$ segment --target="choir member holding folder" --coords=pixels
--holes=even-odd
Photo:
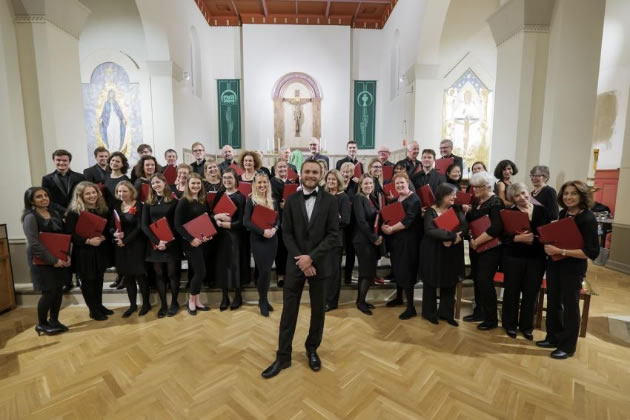
[[[372,315],[372,311],[373,305],[369,305],[366,301],[366,297],[370,286],[376,276],[376,272],[377,262],[379,258],[379,248],[383,241],[383,237],[378,234],[378,225],[379,205],[378,200],[374,195],[374,178],[369,174],[363,174],[359,180],[359,190],[353,201],[352,208],[354,220],[354,225],[352,235],[353,245],[358,258],[359,268],[357,307],[360,311],[367,315]]]
[[[213,192],[218,192],[222,188],[221,173],[218,164],[213,160],[207,160],[204,166],[204,186],[206,193]]]
[[[457,163],[452,163],[454,164],[450,164],[446,170],[446,182],[454,186],[458,190],[456,191],[461,191],[462,169]]]
[[[449,183],[443,183],[438,186],[435,195],[435,204],[426,210],[424,217],[424,235],[421,246],[420,252],[423,287],[422,317],[437,325],[440,318],[456,328],[458,324],[454,319],[454,299],[457,282],[464,277],[464,250],[462,236],[467,230],[464,214],[454,205],[457,189]],[[438,287],[440,291],[440,301],[438,310],[436,291]]]
[[[238,191],[238,178],[235,170],[227,167],[222,176],[224,189],[218,194],[216,203],[213,210],[213,216],[218,229],[218,247],[217,260],[219,265],[218,270],[218,280],[223,293],[220,308],[221,312],[227,309],[236,310],[242,305],[241,284],[241,242],[243,226],[242,221],[245,204],[245,197]],[[229,289],[235,289],[235,295],[231,305],[228,293]]]
[[[183,163],[177,167],[176,172],[176,177],[175,182],[171,184],[165,176],[165,178],[172,192],[176,197],[177,199],[181,199],[186,187],[188,177],[193,171],[191,166],[187,164]]]
[[[129,177],[126,175],[129,168],[128,160],[124,154],[120,152],[114,152],[109,156],[108,163],[110,170],[109,176],[107,178],[104,182],[104,187],[103,194],[109,208],[113,208],[116,200],[116,187],[120,181],[129,181]]]
[[[588,186],[580,181],[569,181],[561,186],[558,196],[558,201],[561,208],[560,215],[560,220],[567,218],[572,219],[582,237],[560,232],[557,239],[545,244],[544,249],[549,256],[547,270],[547,289],[548,293],[547,316],[547,335],[545,339],[536,343],[539,347],[550,348],[557,348],[550,354],[553,359],[565,359],[574,355],[576,349],[580,324],[579,299],[583,279],[587,269],[587,259],[596,259],[600,250],[597,233],[597,221],[590,209],[593,204],[592,194]],[[573,246],[566,245],[561,248],[557,245],[563,240],[562,236],[572,237]],[[541,241],[546,242],[544,236]]]
[[[260,157],[257,152],[245,150],[240,154],[238,159],[240,166],[243,171],[239,176],[238,182],[243,182],[252,183],[255,175],[258,170],[262,167],[262,161]]]
[[[243,225],[250,233],[250,240],[251,248],[258,272],[256,281],[259,297],[259,306],[261,314],[266,317],[273,308],[268,301],[267,294],[269,287],[271,269],[275,258],[277,247],[277,234],[280,223],[278,203],[272,197],[269,179],[265,173],[258,173],[254,178],[252,194],[246,201],[243,219]]]
[[[344,242],[345,246],[345,254],[346,256],[344,270],[344,284],[351,284],[355,260],[355,251],[352,242],[352,226],[353,220],[350,225],[343,233],[345,234]],[[358,185],[358,178],[354,178],[354,171],[355,167],[353,163],[349,162],[346,162],[341,165],[340,169],[344,183],[344,190],[348,197],[351,203],[357,193]]]
[[[136,282],[140,287],[143,303],[143,307],[140,315],[146,314],[149,309],[149,287],[146,277],[144,259],[146,248],[146,238],[142,232],[141,223],[143,204],[137,201],[137,193],[130,181],[121,181],[116,188],[116,195],[118,199],[113,209],[113,223],[110,227],[114,241],[114,251],[116,270],[119,276],[123,276],[130,304],[128,310],[124,312],[123,317],[127,318],[137,310],[137,289]]]
[[[341,285],[341,268],[345,237],[345,231],[350,224],[352,207],[349,198],[343,189],[343,179],[340,171],[333,169],[327,173],[325,191],[337,199],[338,212],[339,216],[340,242],[338,247],[330,253],[332,268],[332,275],[328,278],[329,282],[326,289],[327,294],[325,312],[336,309],[337,310]]]
[[[72,234],[73,249],[72,254],[73,265],[74,269],[81,278],[82,284],[81,288],[84,299],[89,309],[91,318],[98,321],[106,320],[108,315],[112,315],[113,311],[103,306],[102,301],[103,282],[105,270],[111,265],[110,250],[110,244],[105,235],[105,230],[109,216],[107,206],[99,188],[93,183],[83,181],[75,187],[66,217],[66,232]]]
[[[510,207],[514,204],[509,201],[506,194],[508,186],[511,184],[511,177],[517,174],[518,170],[515,164],[511,161],[506,159],[499,162],[496,167],[494,171],[494,177],[498,179],[496,185],[495,192],[497,195],[503,202],[505,207]]]
[[[553,187],[547,185],[550,175],[548,167],[543,165],[536,165],[531,169],[529,177],[534,189],[531,193],[531,196],[542,205],[546,209],[551,220],[557,220],[559,214],[557,193]]]
[[[209,210],[212,211],[219,191],[223,188],[221,178],[221,173],[219,169],[219,166],[215,160],[206,160],[204,167],[204,186],[206,193],[207,202]],[[208,241],[205,246],[206,276],[205,283],[211,287],[216,287],[217,269],[217,261],[216,259],[218,251],[218,241]]]
[[[175,210],[174,227],[182,239],[183,248],[188,260],[188,264],[192,269],[193,275],[190,282],[190,293],[187,306],[189,315],[196,315],[198,310],[203,311],[207,311],[211,309],[200,302],[200,294],[202,282],[206,275],[206,269],[204,257],[204,243],[213,238],[203,235],[199,235],[192,229],[187,229],[185,225],[200,216],[208,213],[208,208],[206,202],[206,195],[201,176],[195,172],[190,175],[187,181],[186,188],[182,197],[179,201]]]
[[[272,197],[279,205],[280,218],[284,207],[285,200],[293,193],[297,190],[297,184],[289,178],[289,163],[285,160],[280,159],[276,161],[273,172],[276,175],[270,180]],[[286,264],[287,250],[282,237],[281,226],[277,234],[278,245],[275,260],[277,280],[278,287],[283,287],[286,271]]]
[[[143,156],[135,167],[134,172],[135,170],[136,179],[134,183],[134,186],[138,193],[138,200],[143,202],[146,201],[150,187],[150,179],[154,174],[159,173],[160,168],[154,156]]]
[[[383,172],[383,165],[377,158],[373,158],[368,165],[368,174],[373,177],[374,185],[374,196],[379,197],[379,201],[382,195],[384,199],[383,183],[384,185]]]
[[[509,337],[516,338],[518,329],[528,340],[533,340],[534,316],[537,298],[544,274],[546,258],[543,247],[538,238],[538,227],[549,223],[550,219],[545,208],[532,203],[525,185],[521,183],[512,183],[507,190],[507,199],[516,205],[510,209],[500,210],[504,228],[502,239],[504,251],[503,261],[504,275],[504,293],[502,309],[502,325]]]
[[[59,322],[58,317],[62,301],[63,287],[70,280],[72,275],[70,269],[71,260],[69,254],[70,249],[69,236],[64,234],[64,227],[61,215],[50,207],[51,201],[47,190],[41,187],[31,187],[24,193],[24,210],[22,218],[23,228],[28,245],[27,250],[27,262],[30,269],[34,290],[42,292],[37,306],[38,322],[35,329],[38,334],[52,335],[67,331],[67,327]],[[53,239],[54,247],[45,246],[42,235],[54,235]]]
[[[178,296],[180,288],[180,280],[178,270],[181,258],[179,243],[174,237],[174,217],[177,201],[174,197],[166,180],[162,174],[155,174],[150,179],[150,191],[142,212],[141,229],[149,240],[146,249],[145,261],[151,263],[155,276],[156,284],[162,308],[167,305],[166,290],[167,281],[170,287],[172,299],[167,314],[170,318],[179,312]],[[147,298],[146,305],[150,310],[150,305]],[[144,312],[145,304],[143,297],[143,310]]]
[[[417,315],[414,305],[414,287],[417,278],[418,268],[419,243],[418,238],[419,225],[422,221],[420,214],[421,209],[420,200],[417,195],[410,190],[411,182],[406,173],[399,173],[394,175],[393,182],[399,195],[397,201],[393,204],[384,208],[382,212],[383,224],[381,228],[383,233],[391,237],[388,243],[394,278],[398,285],[396,298],[387,303],[388,308],[403,304],[402,291],[404,290],[407,301],[407,309],[398,317],[403,320],[409,319]],[[391,219],[386,214],[386,210],[392,206],[402,206],[402,211],[395,219]]]
[[[475,322],[482,321],[477,328],[481,330],[491,330],[498,326],[496,291],[494,287],[494,276],[501,262],[501,248],[498,239],[502,232],[503,228],[500,211],[503,207],[503,201],[493,193],[494,179],[489,173],[482,171],[472,176],[470,182],[473,187],[475,199],[470,210],[467,214],[467,220],[473,232],[473,238],[470,242],[470,254],[472,273],[474,284],[475,307],[473,314],[464,317],[465,322]],[[475,224],[487,222],[487,227],[480,232],[479,236],[475,236]]]

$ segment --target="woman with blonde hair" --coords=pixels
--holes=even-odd
[[[384,186],[383,169],[383,165],[378,158],[374,158],[368,163],[367,173],[372,176],[374,183],[374,195],[379,198],[379,204],[380,202],[380,197],[384,195],[383,184]]]
[[[272,198],[271,187],[268,176],[263,173],[257,173],[254,178],[254,183],[251,196],[246,201],[243,219],[243,224],[250,233],[250,241],[252,253],[258,270],[258,276],[256,281],[259,297],[259,306],[261,314],[266,317],[269,316],[269,311],[274,311],[268,301],[267,294],[269,288],[270,274],[276,253],[278,242],[277,232],[280,224],[279,209],[277,201]],[[275,211],[277,215],[272,226],[264,229],[254,224],[252,220],[252,216],[257,206],[263,207]]]
[[[215,160],[206,160],[204,167],[204,185],[206,193],[211,192],[217,192],[221,189],[222,185],[221,180],[221,173],[218,165]]]
[[[76,233],[75,228],[80,216],[81,212],[86,211],[109,220],[108,208],[98,186],[90,182],[84,181],[76,186],[73,192],[71,201],[66,216],[66,232],[72,235],[73,248],[72,253],[73,267],[75,271],[81,278],[82,282],[81,289],[85,302],[89,309],[91,318],[98,321],[106,320],[108,315],[112,315],[113,311],[103,306],[102,301],[103,281],[106,268],[111,266],[110,243],[104,232],[99,236],[91,238],[83,237]]]

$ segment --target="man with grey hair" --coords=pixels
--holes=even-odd
[[[288,165],[288,168],[292,170],[297,174],[298,172],[296,166],[290,163],[291,151],[290,147],[288,146],[284,146],[279,149],[279,154],[278,159],[286,161]],[[271,169],[271,176],[274,177],[275,175],[275,164]]]
[[[448,139],[443,139],[440,143],[439,147],[439,151],[442,158],[453,158],[455,163],[459,165],[463,173],[463,158],[452,154],[453,144],[452,140]]]
[[[378,158],[382,165],[385,166],[393,166],[394,164],[388,160],[390,156],[391,152],[388,146],[382,145],[377,148],[377,152]]]
[[[305,156],[305,160],[307,159],[314,160],[318,160],[323,159],[326,163],[328,168],[330,168],[330,163],[328,157],[320,154],[320,142],[318,138],[312,137],[309,143],[309,150],[311,154]]]
[[[420,150],[419,145],[417,141],[411,141],[407,146],[407,157],[396,164],[405,165],[408,176],[411,178],[421,164],[417,158],[419,154]]]
[[[224,161],[219,164],[219,168],[222,173],[232,164],[233,160],[233,156],[234,150],[232,146],[230,145],[225,145],[222,149],[222,153],[224,160]]]

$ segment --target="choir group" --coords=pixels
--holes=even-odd
[[[546,338],[535,345],[555,350],[550,355],[558,360],[572,356],[576,349],[580,320],[578,301],[588,260],[598,257],[597,221],[589,209],[594,205],[590,189],[581,181],[564,182],[558,193],[548,184],[549,167],[534,166],[529,175],[533,190],[512,179],[519,172],[514,162],[502,160],[491,175],[483,162],[474,162],[467,190],[462,190],[463,161],[452,153],[452,141],[442,140],[438,160],[433,149],[420,150],[417,142],[408,143],[406,158],[393,164],[388,147],[382,147],[365,168],[357,159],[357,143],[347,142],[348,155],[329,168],[329,158],[319,153],[319,141],[312,139],[306,156],[283,147],[271,169],[263,167],[261,152],[242,151],[237,159],[231,146],[222,148],[223,161],[206,160],[202,143],[191,145],[195,163],[178,165],[176,150],[167,150],[161,166],[148,145],[138,147],[139,161],[132,169],[125,155],[98,147],[94,152],[96,164],[80,173],[70,170],[72,155],[64,149],[53,152],[55,170],[42,178],[41,187],[28,188],[24,196],[23,228],[28,242],[28,260],[35,289],[41,292],[36,332],[47,335],[68,331],[58,317],[64,291],[71,289],[74,272],[92,319],[102,321],[114,314],[102,302],[105,269],[115,266],[118,277],[113,287],[126,288],[130,304],[123,317],[150,312],[150,288],[157,289],[160,302],[157,318],[174,316],[179,310],[181,260],[187,260],[189,286],[186,307],[190,316],[211,309],[200,300],[202,283],[223,290],[220,310],[237,310],[242,304],[241,287],[254,280],[258,291],[260,315],[267,316],[273,309],[267,297],[274,262],[279,287],[285,287],[277,361],[262,374],[269,378],[290,365],[291,344],[304,280],[310,281],[311,329],[306,345],[312,370],[322,367],[315,351],[322,339],[324,312],[337,309],[342,281],[349,285],[358,260],[358,289],[356,306],[362,314],[372,315],[374,307],[366,298],[371,285],[385,281],[376,275],[380,257],[389,256],[397,291],[387,307],[404,306],[401,321],[415,317],[414,285],[422,280],[422,317],[437,325],[441,319],[457,328],[454,312],[455,287],[465,276],[464,241],[468,241],[474,289],[474,311],[463,320],[477,323],[483,332],[498,327],[495,273],[504,272],[504,295],[500,323],[509,337],[533,340],[533,321],[539,289],[544,280],[548,291]],[[562,233],[579,231],[573,247],[552,239],[549,226],[563,226]],[[71,253],[63,257],[50,248],[51,238],[72,243]],[[138,309],[135,296],[140,289],[143,305]],[[256,268],[249,268],[252,254]]]

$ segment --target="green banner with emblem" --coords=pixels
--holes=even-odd
[[[356,141],[358,149],[374,149],[375,143],[376,89],[376,81],[366,80],[354,80],[354,140]]]
[[[221,148],[226,145],[230,145],[236,149],[241,148],[241,118],[240,95],[240,79],[218,79],[217,83],[219,120],[219,147]]]

